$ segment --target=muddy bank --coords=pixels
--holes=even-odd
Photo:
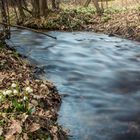
[[[34,78],[34,67],[29,64],[27,60],[23,59],[16,51],[10,49],[5,45],[1,44],[0,49],[0,111],[1,109],[0,116],[0,139],[12,140],[19,139],[25,140],[32,139],[30,140],[37,139],[49,139],[60,140],[67,139],[66,134],[62,129],[57,123],[57,112],[61,103],[61,98],[57,91],[55,86],[51,82],[47,81],[38,80]]]
[[[58,10],[55,14],[55,12],[49,14],[48,17],[39,19],[35,19],[31,18],[23,24],[29,27],[38,29],[55,30],[75,31],[85,30],[88,31],[100,32],[111,35],[112,36],[114,35],[133,40],[140,41],[140,28],[139,23],[140,21],[139,16],[140,12],[139,9],[125,10],[116,10],[110,9],[112,10],[106,10],[102,16],[98,16],[94,10],[95,9],[78,8],[80,9],[61,10],[59,13]]]

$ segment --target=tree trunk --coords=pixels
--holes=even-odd
[[[21,22],[23,22],[25,17],[25,14],[22,7],[23,5],[21,0],[16,0],[19,13]]]
[[[56,0],[56,9],[59,9],[60,1],[61,0]]]
[[[88,7],[89,3],[90,5],[91,0],[87,0],[85,4],[84,3],[84,7]]]
[[[35,18],[39,18],[40,16],[40,4],[39,0],[32,0],[33,11],[33,15]]]
[[[55,0],[52,0],[52,9],[56,9],[56,5]]]
[[[94,5],[98,14],[101,15],[102,13],[102,11],[99,5],[98,0],[93,0]]]
[[[99,5],[98,0],[93,0],[94,5],[96,9],[97,13],[101,15],[102,14],[102,10]],[[87,0],[84,6],[87,7],[88,7],[89,3],[90,5],[91,0]]]
[[[7,1],[3,0],[0,0],[0,8],[1,12],[2,22],[7,24],[7,25],[3,25],[3,39],[9,39],[10,37],[10,29],[8,25],[9,23],[8,18],[6,7]]]
[[[48,7],[47,0],[40,0],[40,15],[43,16],[47,16],[48,11]]]

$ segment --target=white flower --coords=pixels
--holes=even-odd
[[[1,93],[4,95],[6,95],[6,92],[4,91]]]
[[[26,100],[24,101],[28,100],[28,97],[24,96],[23,100]]]
[[[12,90],[6,90],[5,93],[5,95],[10,95],[12,92]]]
[[[25,89],[28,93],[32,93],[33,91],[34,90],[30,87],[26,87],[26,89]]]
[[[18,86],[14,83],[12,83],[11,87],[15,88],[16,87]]]
[[[14,94],[18,94],[18,91],[14,89],[13,92]]]

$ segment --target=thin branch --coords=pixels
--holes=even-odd
[[[27,11],[28,13],[32,15],[32,12],[28,9],[26,9],[26,8],[22,6],[23,10]]]
[[[9,26],[13,27],[20,28],[32,31],[34,32],[39,33],[52,38],[54,39],[58,39],[55,37],[40,31],[26,27],[19,25],[14,25],[1,22],[0,23],[0,24]]]

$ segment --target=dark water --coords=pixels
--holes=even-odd
[[[114,37],[109,37],[105,35],[88,32],[76,32],[72,33],[60,32],[49,32],[58,38],[58,40],[54,40],[46,37],[45,36],[27,31],[17,31],[13,31],[12,40],[17,46],[17,50],[21,53],[27,55],[32,61],[45,70],[45,76],[42,78],[49,78],[56,84],[58,89],[63,96],[64,94],[62,105],[59,112],[60,116],[59,121],[65,128],[70,129],[70,139],[73,140],[140,140],[140,43],[130,41]]]

